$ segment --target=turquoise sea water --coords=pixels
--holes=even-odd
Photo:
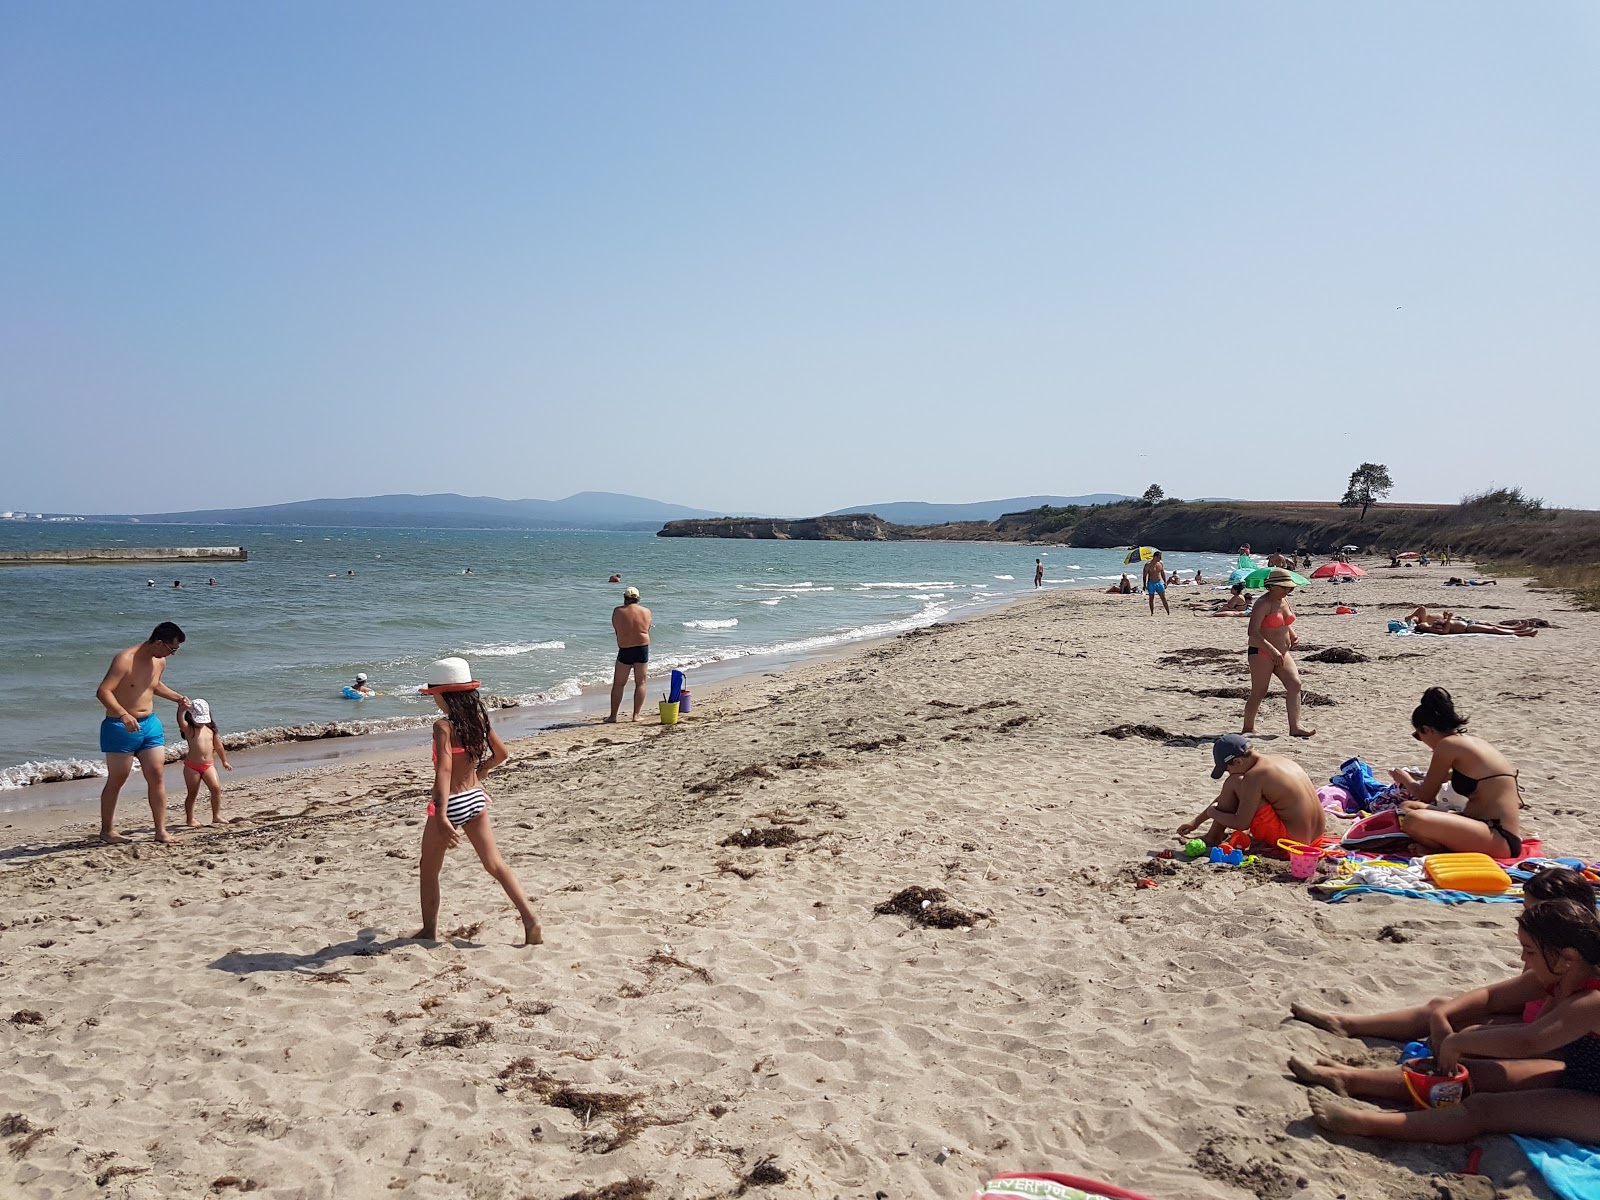
[[[452,653],[469,658],[487,691],[536,707],[609,684],[615,648],[608,620],[624,585],[638,586],[654,615],[652,670],[748,658],[752,665],[921,626],[1032,590],[1033,559],[1043,556],[1049,586],[1104,586],[1122,572],[1122,552],[972,543],[841,543],[662,539],[637,533],[143,526],[0,522],[0,547],[244,545],[251,555],[245,564],[0,567],[0,789],[26,785],[65,761],[98,764],[96,688],[115,651],[143,640],[160,620],[176,620],[189,637],[165,676],[173,688],[210,701],[224,733],[306,723],[419,717],[432,713],[431,700],[415,693],[430,660]],[[1171,566],[1226,575],[1228,555],[1171,555]],[[383,696],[356,703],[338,694],[359,670]],[[170,704],[159,702],[157,712],[170,723]]]

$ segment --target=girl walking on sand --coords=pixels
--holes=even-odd
[[[207,701],[194,698],[187,708],[180,706],[177,714],[179,730],[187,744],[182,773],[186,789],[185,803],[185,826],[195,827],[195,806],[202,783],[209,789],[213,824],[220,823],[221,784],[215,763],[231,771],[223,743]]]
[[[475,849],[484,868],[500,884],[522,918],[526,945],[542,944],[542,931],[518,880],[497,849],[488,812],[489,798],[482,788],[482,779],[508,759],[508,752],[492,727],[466,660],[454,657],[438,660],[430,666],[427,686],[420,690],[432,696],[444,716],[433,724],[435,776],[421,848],[420,879],[422,926],[418,938],[436,940],[440,895],[439,877],[446,852],[459,844],[463,831]]]

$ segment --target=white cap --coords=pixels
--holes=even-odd
[[[205,700],[196,698],[191,700],[189,710],[191,723],[198,725],[210,724],[212,718],[209,703]]]
[[[368,678],[367,674],[362,672],[358,672],[355,677],[357,682],[366,682]]]

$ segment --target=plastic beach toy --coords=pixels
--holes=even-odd
[[[1119,1187],[1075,1176],[1041,1172],[1037,1173],[1004,1173],[990,1180],[978,1191],[972,1194],[971,1200],[1149,1200],[1145,1196]]]
[[[1325,836],[1310,846],[1290,839],[1279,839],[1278,846],[1290,856],[1290,875],[1297,879],[1308,880],[1314,876],[1318,862],[1322,856],[1342,855],[1337,838]]]
[[[674,725],[678,723],[680,707],[678,703],[662,699],[659,703],[659,709],[660,725]]]
[[[1464,1099],[1469,1089],[1469,1073],[1465,1067],[1459,1065],[1454,1073],[1449,1075],[1438,1074],[1432,1056],[1402,1062],[1402,1072],[1408,1091],[1419,1108],[1435,1108],[1451,1106]]]
[[[1465,892],[1476,895],[1500,895],[1511,887],[1511,878],[1489,855],[1471,852],[1428,854],[1424,859],[1424,868],[1430,880],[1439,888]]]
[[[1203,840],[1199,839],[1190,839],[1186,844],[1184,850],[1185,855],[1190,858],[1197,858],[1207,853],[1207,848]]]

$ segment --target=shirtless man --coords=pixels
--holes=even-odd
[[[1285,838],[1310,845],[1325,834],[1325,814],[1310,778],[1299,764],[1286,757],[1256,753],[1241,734],[1226,734],[1213,743],[1214,765],[1213,780],[1229,776],[1216,800],[1191,821],[1177,828],[1178,835],[1188,839],[1207,819],[1213,823],[1202,839],[1209,848],[1220,845],[1233,830],[1248,829],[1254,841],[1279,853],[1277,842]]]
[[[1447,610],[1437,615],[1431,614],[1425,606],[1420,606],[1407,616],[1407,620],[1412,623],[1417,632],[1440,635],[1461,634],[1473,634],[1532,637],[1537,636],[1538,629],[1468,621]]]
[[[649,639],[652,616],[651,611],[640,603],[640,594],[637,588],[630,586],[623,593],[624,603],[613,610],[612,621],[619,649],[614,668],[610,713],[604,722],[615,724],[630,671],[635,681],[632,720],[636,721],[643,707],[648,669]]]
[[[1036,566],[1034,576],[1034,588],[1042,588],[1044,576],[1044,569],[1042,563],[1042,559],[1036,558]]]
[[[147,641],[117,653],[96,694],[106,713],[100,729],[100,748],[106,755],[108,776],[101,795],[101,841],[120,844],[130,840],[115,831],[114,814],[119,793],[137,760],[147,784],[155,841],[165,843],[178,841],[166,828],[165,752],[164,729],[154,710],[154,695],[177,703],[181,709],[190,707],[190,699],[160,682],[167,660],[186,640],[184,632],[173,622],[163,622],[156,627]]]
[[[1146,562],[1144,568],[1143,581],[1149,602],[1149,613],[1153,616],[1155,600],[1158,595],[1168,616],[1171,609],[1166,596],[1166,574],[1161,552],[1157,550],[1151,559]]]

